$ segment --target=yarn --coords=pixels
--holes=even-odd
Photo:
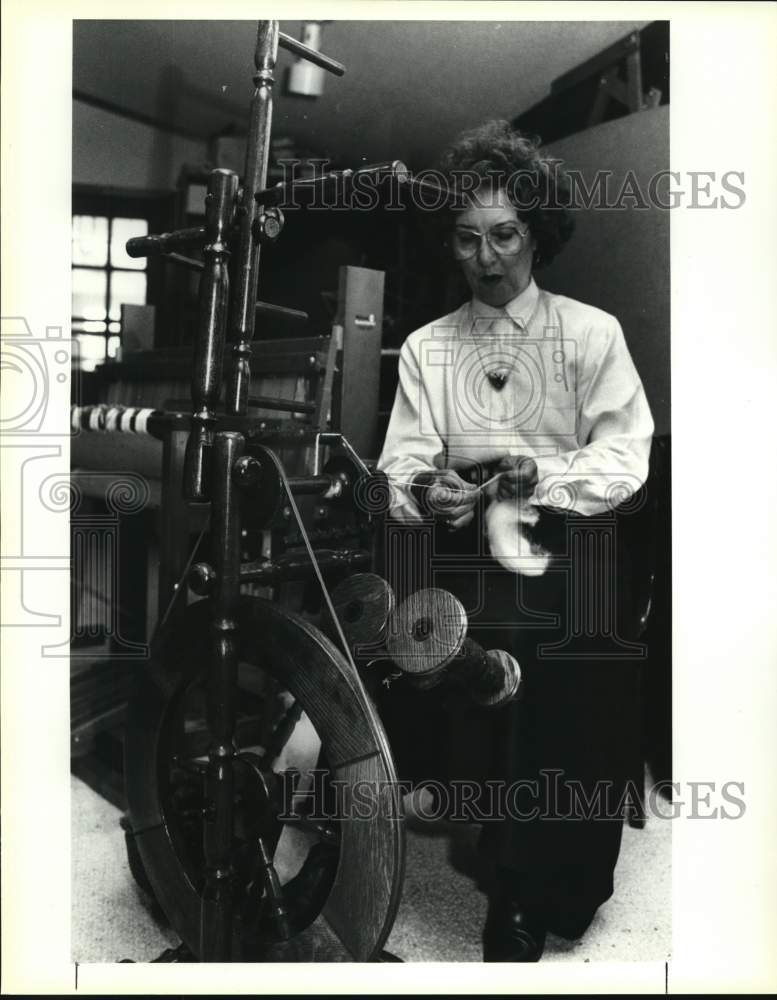
[[[527,576],[540,576],[545,572],[550,562],[551,556],[543,547],[530,540],[525,529],[535,526],[539,520],[539,514],[535,507],[527,502],[514,499],[494,500],[487,508],[485,514],[487,536],[491,554],[501,566],[511,572]]]

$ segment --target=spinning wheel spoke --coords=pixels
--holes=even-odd
[[[270,915],[280,937],[285,941],[291,936],[292,930],[289,920],[289,914],[284,901],[284,895],[272,856],[268,850],[263,838],[259,838],[257,844],[262,867],[262,872]]]
[[[314,834],[321,842],[337,847],[340,841],[340,834],[334,825],[297,813],[281,817],[281,822],[286,825],[290,825],[307,832]]]
[[[299,701],[293,701],[273,730],[268,740],[263,757],[263,763],[268,767],[272,766],[288,743],[303,713],[303,708]]]

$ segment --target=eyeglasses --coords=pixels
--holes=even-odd
[[[522,231],[516,225],[508,224],[503,224],[494,227],[483,234],[462,228],[454,228],[451,240],[451,248],[454,257],[459,260],[471,259],[479,251],[483,238],[497,255],[513,255],[519,253],[522,248],[524,240],[528,234],[528,229]]]

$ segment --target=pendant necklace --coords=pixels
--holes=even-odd
[[[496,330],[502,322],[506,323],[511,333],[515,333],[516,321],[504,310],[502,314],[492,320],[485,334],[486,340],[489,335],[493,337],[499,351],[504,356],[488,365],[483,359],[479,342],[475,340],[477,353],[483,370],[491,386],[498,392],[502,390],[509,379],[511,373],[516,367],[515,363],[507,363],[504,354],[508,353],[504,348]],[[532,319],[537,309],[536,303],[532,315]],[[524,322],[523,334],[526,335],[526,327]],[[515,356],[515,347],[512,352]],[[508,341],[512,344],[512,338]]]
[[[506,363],[504,358],[496,359],[489,364],[484,360],[481,351],[479,342],[476,341],[476,349],[480,363],[487,378],[491,386],[497,391],[501,391],[504,387],[508,380],[513,367],[512,365]],[[500,350],[499,353],[505,353]]]
[[[495,390],[500,391],[506,383],[509,377],[509,370],[505,369],[486,370],[486,376],[489,382]]]

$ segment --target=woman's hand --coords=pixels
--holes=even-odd
[[[528,456],[507,456],[497,465],[497,470],[500,474],[494,485],[494,493],[497,500],[514,499],[528,499],[534,491],[538,482],[538,472],[536,462]]]
[[[421,509],[433,516],[450,530],[455,531],[467,525],[474,518],[474,508],[479,496],[477,487],[463,480],[454,469],[443,469],[419,473],[413,479],[412,491]]]

